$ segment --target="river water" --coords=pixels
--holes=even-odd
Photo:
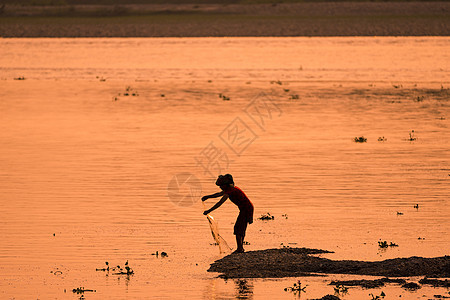
[[[325,256],[334,259],[379,260],[398,257],[449,255],[450,130],[450,39],[446,37],[348,37],[344,38],[228,38],[0,39],[0,196],[1,206],[0,235],[0,299],[80,299],[71,289],[82,287],[96,291],[83,294],[86,299],[267,299],[290,299],[296,296],[282,290],[298,279],[260,279],[224,280],[206,271],[211,263],[222,256],[214,243],[199,197],[219,191],[213,181],[218,174],[231,173],[255,205],[255,218],[267,213],[276,217],[270,221],[256,220],[247,230],[246,251],[287,246],[320,248],[336,252]],[[218,222],[222,237],[234,248],[233,225],[238,209],[229,202],[211,214]],[[327,277],[300,278],[308,287],[302,298],[318,298],[334,292],[327,284],[333,279],[353,276],[331,275]],[[383,289],[392,298],[414,299],[448,292],[443,289],[424,288],[416,292],[405,291],[396,285]],[[136,274],[129,276],[99,271],[106,263],[123,266],[127,260]],[[370,299],[369,293],[380,294],[381,290],[366,290],[353,288],[344,299]],[[378,240],[397,243],[398,247],[379,249]],[[356,143],[354,137],[366,137],[368,142]],[[155,256],[156,251],[168,253],[168,257]],[[211,198],[206,203],[208,207],[215,203]]]

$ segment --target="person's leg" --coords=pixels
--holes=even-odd
[[[245,218],[244,215],[240,214],[237,219],[234,228],[234,233],[236,236],[236,240],[237,248],[236,252],[244,252],[243,244],[245,233],[245,231],[247,223]]]
[[[236,235],[237,252],[244,252],[243,245],[243,237],[240,235]]]

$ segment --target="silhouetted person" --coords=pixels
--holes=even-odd
[[[243,253],[244,251],[243,245],[247,224],[253,224],[253,216],[254,208],[251,202],[242,190],[234,185],[232,175],[228,174],[224,175],[219,175],[219,176],[215,184],[220,187],[223,191],[210,195],[202,196],[202,201],[205,201],[209,198],[223,197],[213,207],[208,210],[204,211],[203,215],[206,215],[218,208],[229,198],[235,205],[237,205],[240,211],[234,226],[234,234],[236,237],[237,249],[234,253]]]

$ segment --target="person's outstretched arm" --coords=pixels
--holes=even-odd
[[[205,201],[210,198],[216,198],[224,195],[224,191],[219,192],[214,194],[208,195],[202,197],[202,201]]]
[[[228,199],[228,195],[227,194],[223,194],[223,196],[220,201],[217,202],[213,207],[208,210],[205,210],[203,214],[206,215],[218,208]]]

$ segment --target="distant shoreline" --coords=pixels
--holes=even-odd
[[[0,37],[188,37],[265,36],[450,36],[450,2],[305,2],[301,3],[257,4],[201,4],[197,5],[189,4],[84,5],[36,6],[23,6],[5,5],[0,11]]]

